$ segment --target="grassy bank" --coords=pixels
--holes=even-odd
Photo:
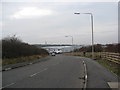
[[[47,56],[48,55],[41,55],[43,56],[39,55],[32,55],[34,56],[29,56],[16,58],[10,59],[3,59],[2,61],[2,65],[14,64],[28,61],[32,61],[38,59],[40,59]]]
[[[118,76],[120,77],[120,71],[119,73],[120,68],[118,64],[114,63],[104,59],[98,59],[100,60],[96,60],[96,61],[108,69],[114,73]]]
[[[101,53],[100,52],[96,52],[95,55],[96,60],[95,61],[102,65],[114,73],[118,76],[120,77],[120,71],[119,73],[120,68],[118,64],[111,62],[107,60],[101,58]],[[79,56],[83,57],[92,58],[92,54],[89,52],[84,55],[82,52],[73,52],[71,53],[65,53],[65,55],[75,56]]]

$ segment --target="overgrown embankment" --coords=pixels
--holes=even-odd
[[[48,55],[48,52],[45,50],[41,48],[38,48],[27,43],[22,42],[21,40],[14,36],[10,37],[7,37],[3,39],[2,40],[2,64],[5,65],[10,64],[14,64],[16,63],[28,61],[38,59],[44,57]]]

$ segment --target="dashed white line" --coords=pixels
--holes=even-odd
[[[49,68],[46,68],[44,69],[39,72],[35,73],[29,76],[32,77],[48,69]]]
[[[5,71],[12,69],[13,68],[6,68]]]
[[[29,76],[32,77],[38,74],[40,72],[36,72],[38,73],[35,73]]]
[[[10,84],[9,84],[1,88],[5,88],[10,86],[16,83],[12,83]]]

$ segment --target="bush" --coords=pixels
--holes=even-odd
[[[120,43],[115,43],[117,44],[108,44],[104,45],[98,44],[94,45],[94,52],[109,52],[120,53]],[[79,49],[73,50],[76,52],[92,52],[92,46],[85,46]]]
[[[42,49],[36,47],[23,42],[14,35],[15,36],[9,37],[5,37],[7,38],[2,39],[2,56],[3,60],[5,58],[16,58],[25,56],[38,55],[48,55],[48,52],[46,50]]]
[[[92,46],[86,46],[79,49],[74,50],[77,52],[77,51],[84,52],[92,52]],[[97,44],[95,45],[94,46],[94,52],[102,52],[103,50],[102,45],[101,44]]]
[[[105,49],[106,52],[111,52],[120,53],[120,44],[108,44],[106,45],[107,47]]]

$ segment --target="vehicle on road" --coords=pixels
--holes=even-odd
[[[62,52],[63,51],[59,49],[54,51],[56,54],[61,54]]]
[[[51,55],[54,56],[56,55],[55,52],[52,52]]]

